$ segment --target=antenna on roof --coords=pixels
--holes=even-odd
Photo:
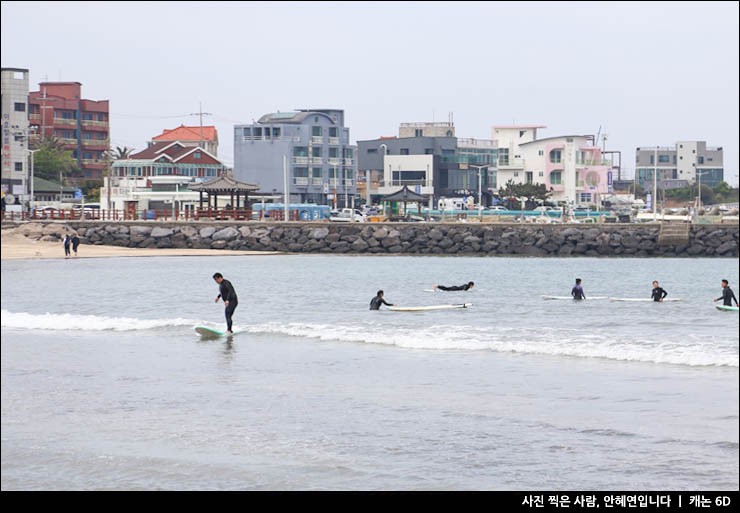
[[[202,110],[202,102],[199,102],[199,111],[198,113],[194,113],[188,114],[192,116],[197,114],[200,118],[200,131],[199,138],[200,136],[199,147],[203,149],[203,115],[213,115],[212,113],[204,112]]]

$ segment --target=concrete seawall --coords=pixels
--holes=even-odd
[[[122,222],[52,221],[45,223],[3,223],[3,228],[16,227],[29,238],[58,241],[64,231],[76,231],[84,244],[147,248],[188,248],[287,252],[298,253],[453,255],[590,256],[738,257],[739,225],[684,225],[684,238],[661,238],[660,224],[533,225],[493,223],[366,223],[348,224],[297,222],[292,223],[230,222],[189,223],[152,221]]]

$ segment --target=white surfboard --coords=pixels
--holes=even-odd
[[[545,295],[540,296],[546,300],[574,300],[573,296],[563,296]],[[588,296],[584,299],[589,300],[599,300],[608,299],[608,296]]]
[[[612,301],[637,302],[656,302],[651,298],[622,298],[610,297],[609,299]],[[682,298],[664,298],[662,302],[667,302],[682,301]]]
[[[468,307],[472,306],[472,303],[464,303],[462,304],[448,304],[440,305],[418,306],[395,306],[387,307],[388,310],[393,311],[401,311],[405,312],[418,311],[445,310],[443,309],[469,308]]]

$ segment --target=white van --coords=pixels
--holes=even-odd
[[[438,201],[438,209],[443,211],[446,210],[463,210],[465,202],[464,198],[440,198]]]

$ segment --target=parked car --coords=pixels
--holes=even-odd
[[[541,205],[533,209],[534,211],[539,212],[547,212],[556,210],[553,207]]]
[[[55,218],[61,215],[62,211],[54,207],[48,206],[42,207],[35,207],[33,210],[33,217],[36,219],[42,219]]]
[[[487,211],[503,212],[507,212],[510,210],[505,207],[500,205],[494,205],[496,206],[492,206],[488,207]]]
[[[341,209],[335,209],[330,212],[330,216],[329,220],[335,222],[367,222],[367,216],[360,211],[360,210],[348,208],[343,208]]]
[[[77,204],[73,205],[72,210],[80,217],[84,217],[88,219],[95,217],[99,217],[101,207],[100,203],[86,203],[84,204]]]

